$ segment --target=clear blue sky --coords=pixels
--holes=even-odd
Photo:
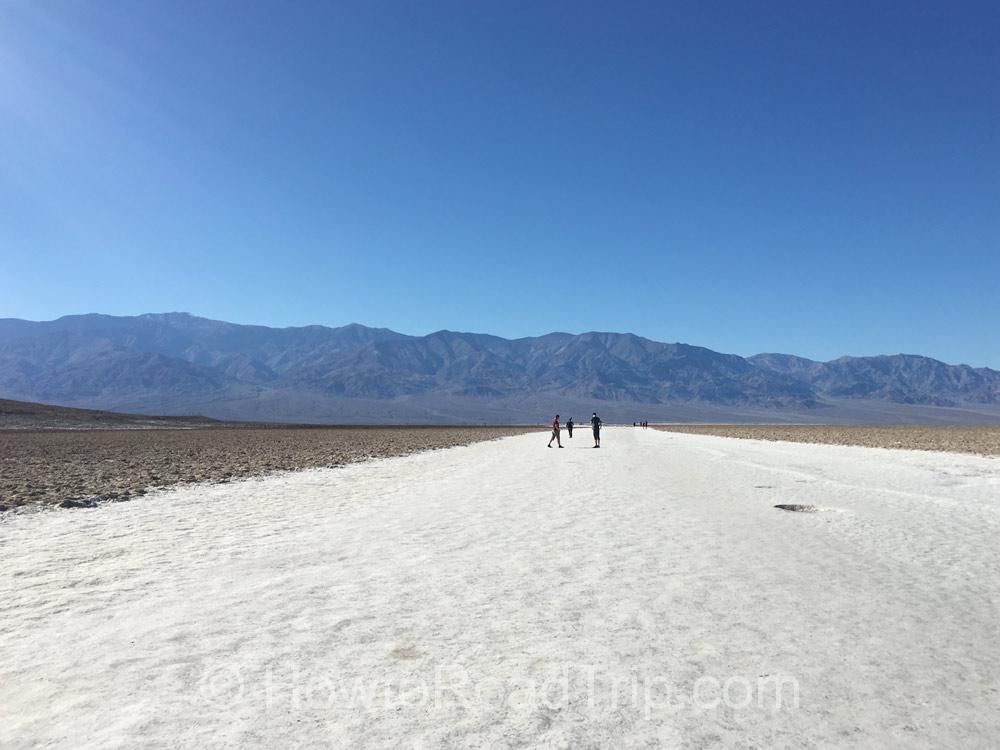
[[[44,319],[81,311],[119,314],[179,310],[226,320],[276,325],[365,323],[420,334],[443,328],[520,336],[553,331],[620,330],[742,354],[779,350],[824,359],[844,354],[920,352],[954,362],[1000,367],[1000,5],[994,2],[661,2],[622,4],[518,2],[238,2],[5,0],[0,9],[0,316]]]

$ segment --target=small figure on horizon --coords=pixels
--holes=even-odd
[[[566,423],[566,427],[568,432],[568,438],[572,439],[574,424],[573,417],[569,417]]]
[[[593,447],[596,448],[600,448],[600,430],[602,422],[595,411],[592,416],[591,421],[594,439],[595,443]]]
[[[559,448],[563,448],[560,438],[560,430],[559,415],[556,414],[552,422],[552,435],[547,446],[549,448],[551,448],[551,444],[553,440],[556,440]]]

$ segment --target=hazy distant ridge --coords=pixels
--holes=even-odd
[[[69,316],[46,322],[0,319],[0,396],[71,405],[168,413],[193,412],[225,417],[291,419],[336,417],[338,409],[379,419],[423,413],[443,419],[492,418],[521,403],[525,415],[555,397],[581,403],[588,401],[700,406],[799,412],[829,409],[832,403],[859,399],[905,405],[994,407],[1000,403],[1000,372],[908,355],[840,359],[823,363],[777,353],[744,358],[690,345],[660,343],[626,333],[553,334],[512,340],[486,335],[442,331],[418,337],[363,326],[278,328],[234,324],[177,313],[122,317],[98,315]]]

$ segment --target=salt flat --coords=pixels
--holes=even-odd
[[[5,517],[0,523],[0,747],[45,747],[825,747],[989,748],[1000,744],[1000,460],[952,454],[751,441],[611,427],[598,451],[583,430],[562,450],[546,450],[544,433],[331,469],[316,469],[221,485],[192,485],[96,510],[42,511]],[[813,504],[819,513],[783,513],[775,504]]]

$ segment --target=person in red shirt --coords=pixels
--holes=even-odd
[[[557,414],[552,422],[552,435],[547,446],[547,447],[551,448],[551,444],[553,440],[556,440],[559,448],[563,448],[560,438],[560,430],[559,415]]]

